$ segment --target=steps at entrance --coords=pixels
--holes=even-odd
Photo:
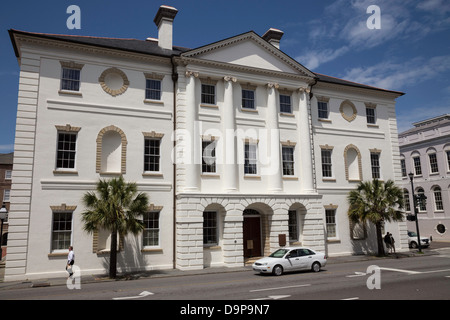
[[[245,266],[250,266],[256,261],[264,257],[260,256],[258,257],[245,258],[244,262]]]

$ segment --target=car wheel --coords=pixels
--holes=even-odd
[[[273,269],[273,274],[277,276],[279,276],[283,274],[283,270],[282,266],[278,265],[276,265]]]
[[[319,272],[321,268],[321,266],[319,262],[314,262],[312,265],[311,270],[314,272]]]
[[[411,245],[411,248],[415,249],[415,248],[419,247],[418,246],[416,242],[411,242],[410,247]]]

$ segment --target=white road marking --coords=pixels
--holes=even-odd
[[[359,297],[353,297],[351,298],[347,298],[341,300],[359,300]]]
[[[137,296],[124,297],[120,297],[112,298],[114,300],[122,300],[133,299],[142,298],[149,295],[151,295],[155,294],[147,291],[144,291],[142,292]]]
[[[258,292],[262,291],[279,290],[283,289],[292,288],[303,287],[310,286],[310,284],[305,284],[303,285],[289,286],[281,287],[277,287],[271,288],[259,289],[251,290],[248,292]]]
[[[286,298],[291,296],[289,295],[276,295],[272,296],[269,296],[265,298],[261,298],[251,299],[249,300],[276,300]]]

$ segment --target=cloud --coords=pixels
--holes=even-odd
[[[346,46],[333,50],[335,49],[328,49],[320,51],[321,50],[313,51],[309,51],[303,55],[294,58],[299,61],[309,69],[315,69],[320,65],[329,61],[332,61],[346,53],[350,49]]]
[[[374,65],[366,67],[357,67],[349,70],[341,77],[351,81],[366,84],[381,88],[389,88],[393,90],[404,90],[405,88],[433,78],[450,70],[450,54],[443,56],[438,56],[428,59],[418,57],[408,61],[397,63],[390,61],[384,61]]]
[[[311,21],[306,25],[308,32],[309,42],[304,51],[297,55],[300,62],[314,69],[325,63],[332,61],[349,52],[360,52],[384,45],[394,44],[399,46],[402,41],[407,45],[413,42],[417,43],[429,35],[450,28],[450,17],[444,15],[450,11],[450,2],[446,0],[406,0],[399,2],[388,0],[368,0],[358,1],[338,0],[325,7],[319,18]],[[372,4],[379,6],[381,13],[381,29],[369,29],[366,24],[371,15],[365,11]]]

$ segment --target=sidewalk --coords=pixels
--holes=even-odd
[[[251,265],[243,267],[230,268],[226,267],[216,267],[206,268],[199,270],[184,271],[175,269],[135,272],[133,273],[119,274],[115,280],[108,278],[107,274],[95,275],[81,275],[81,284],[109,281],[116,281],[133,280],[151,278],[171,277],[220,273],[252,271]],[[395,259],[419,256],[439,255],[439,252],[434,250],[424,250],[421,254],[416,250],[411,250],[408,252],[403,252],[389,255],[385,257],[378,257],[370,255],[350,255],[344,256],[328,257],[327,261],[327,265],[341,263],[348,263],[362,261],[388,259]],[[66,286],[67,282],[67,277],[59,278],[38,279],[19,281],[12,281],[4,282],[4,261],[0,266],[0,290],[4,290],[22,288],[38,287],[57,286]]]

